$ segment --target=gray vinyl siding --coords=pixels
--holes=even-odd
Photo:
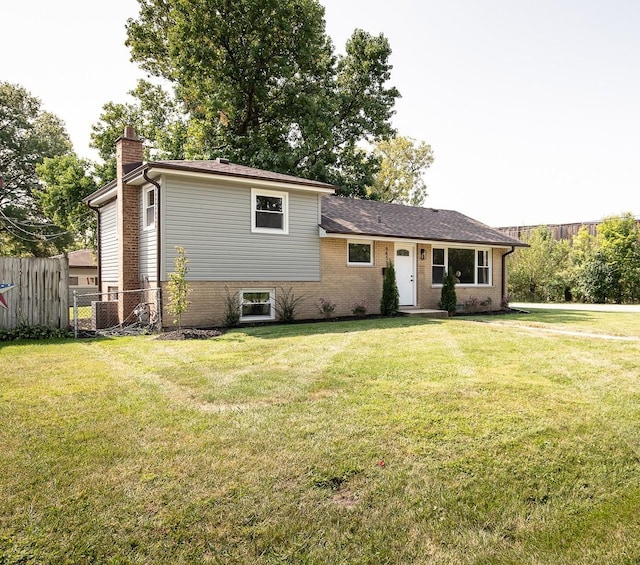
[[[103,206],[100,210],[100,250],[101,276],[102,282],[118,282],[118,244],[117,221],[117,206],[115,200]]]
[[[173,269],[176,245],[185,247],[189,260],[189,279],[196,281],[320,281],[320,243],[318,223],[319,201],[317,194],[289,191],[289,234],[251,233],[251,188],[228,185],[212,185],[202,181],[181,179],[167,176],[164,180],[161,198],[163,255],[163,281]]]
[[[157,259],[157,231],[155,226],[147,230],[144,225],[146,214],[144,203],[145,188],[140,191],[140,208],[139,258],[139,271],[140,277],[148,277],[150,281],[155,281],[157,277],[156,265]]]

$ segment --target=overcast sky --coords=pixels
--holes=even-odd
[[[426,206],[454,209],[494,226],[589,221],[628,211],[640,217],[640,1],[629,0],[320,0],[326,9],[327,30],[339,52],[355,28],[388,36],[392,49],[392,83],[402,93],[393,122],[399,133],[431,144],[436,160],[425,176],[429,194]],[[0,59],[0,80],[20,84],[42,100],[44,108],[64,120],[77,152],[82,156],[95,157],[88,147],[91,125],[97,121],[103,104],[109,101],[123,102],[142,74],[130,60],[124,43],[126,19],[137,15],[137,0],[21,0],[2,4],[2,55]]]

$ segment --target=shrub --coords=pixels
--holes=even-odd
[[[382,315],[389,316],[394,316],[398,314],[399,308],[399,292],[397,286],[394,265],[388,260],[384,276],[382,294],[380,305],[380,311]]]
[[[485,312],[490,310],[491,308],[492,301],[491,297],[487,297],[484,301],[474,296],[472,296],[464,302],[464,308],[465,312]]]
[[[453,271],[448,271],[445,276],[441,292],[441,299],[439,303],[439,308],[446,311],[452,316],[456,311],[457,298],[455,289],[456,279]]]
[[[320,298],[318,305],[318,310],[325,318],[329,319],[332,315],[336,307],[336,303],[324,298]]]
[[[352,314],[355,316],[360,317],[364,317],[366,314],[367,309],[366,306],[366,302],[365,300],[362,300],[355,302],[352,308]]]
[[[240,320],[240,301],[238,293],[236,292],[232,294],[225,285],[225,290],[226,294],[225,299],[225,310],[224,323],[226,327],[234,327],[238,325]]]
[[[296,317],[296,310],[298,306],[306,297],[303,295],[296,297],[292,288],[286,290],[281,287],[280,290],[281,292],[277,294],[275,302],[275,311],[281,321],[285,323],[290,323],[294,321]]]
[[[466,300],[465,299],[464,306],[464,310],[467,312],[477,312],[480,308],[481,303],[480,299],[474,296],[472,296]]]
[[[35,340],[61,338],[68,338],[72,337],[72,333],[68,329],[50,328],[45,326],[37,325],[32,326],[25,324],[21,324],[13,329],[0,330],[0,341],[11,341],[21,339],[28,339]]]

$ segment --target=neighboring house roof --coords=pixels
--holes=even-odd
[[[67,253],[69,267],[81,268],[90,268],[97,267],[97,263],[95,257],[95,253],[89,249],[83,249],[81,250],[72,251]],[[57,255],[53,257],[59,258],[64,256],[63,255]]]
[[[334,234],[411,239],[490,245],[527,247],[524,243],[456,211],[417,207],[334,196],[325,196],[322,200],[322,219],[321,226],[328,234]]]

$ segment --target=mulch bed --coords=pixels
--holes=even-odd
[[[200,339],[208,339],[221,336],[224,332],[224,330],[218,329],[203,329],[185,328],[183,329],[170,331],[160,335],[155,339],[162,340],[177,340]]]

